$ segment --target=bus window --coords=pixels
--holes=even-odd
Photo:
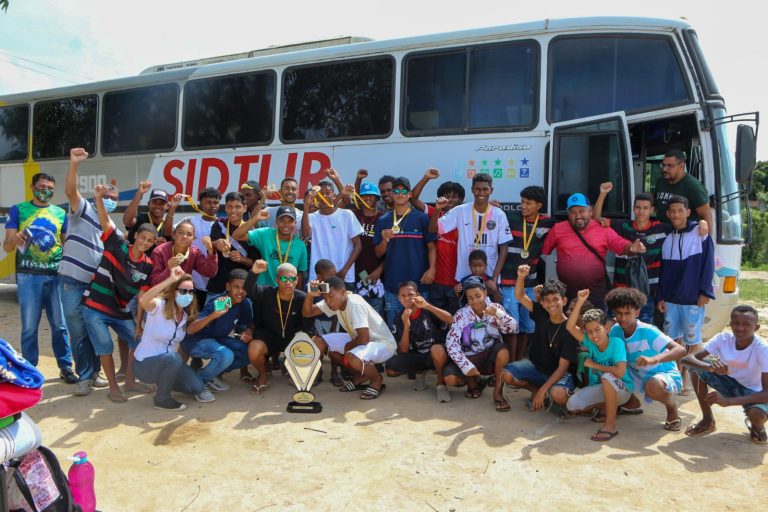
[[[387,137],[392,131],[394,60],[388,56],[368,59],[290,68],[283,73],[282,89],[281,138],[286,143],[347,139]]]
[[[405,88],[403,134],[413,136],[447,133],[479,132],[493,130],[520,130],[532,127],[536,122],[538,59],[539,52],[536,42],[526,41],[497,45],[484,45],[463,49],[413,54],[406,57],[405,72]]]
[[[17,105],[0,107],[0,162],[24,161],[27,157],[28,149],[29,105]]]
[[[107,154],[148,152],[175,149],[178,101],[178,85],[173,83],[148,87],[105,93],[103,100],[102,143],[102,153]]]
[[[182,146],[187,149],[213,147],[268,144],[273,139],[273,129],[275,94],[275,76],[273,71],[240,75],[196,80],[185,83],[184,92]]]
[[[632,113],[687,103],[691,98],[680,64],[670,38],[662,37],[591,36],[587,37],[561,37],[554,40],[549,46],[549,79],[548,120],[556,122],[620,111]]]
[[[94,154],[96,150],[96,132],[98,100],[97,95],[81,96],[35,103],[33,114],[33,155],[35,159],[68,158],[71,147],[83,147],[89,154]]]

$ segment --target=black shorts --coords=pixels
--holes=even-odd
[[[401,373],[406,373],[421,372],[434,369],[434,365],[430,353],[409,352],[395,355],[385,363],[386,369]]]
[[[493,347],[486,351],[466,357],[475,365],[481,376],[495,375],[495,364],[497,356],[501,350],[508,350],[507,344],[503,342],[497,342]],[[443,376],[455,376],[463,379],[465,376],[459,367],[455,362],[451,361],[444,369]]]
[[[267,346],[269,356],[277,355],[285,350],[285,349],[294,336],[283,338],[267,330],[258,328],[254,330],[253,336],[253,340],[262,340]]]

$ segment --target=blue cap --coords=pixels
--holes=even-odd
[[[567,203],[567,209],[577,206],[586,207],[591,206],[589,201],[584,194],[578,193],[574,193],[568,198]]]
[[[362,196],[369,195],[373,195],[379,197],[381,197],[380,191],[377,185],[373,183],[367,182],[363,182],[360,187],[359,195]]]

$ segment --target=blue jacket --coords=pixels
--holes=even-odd
[[[675,230],[667,236],[662,246],[661,267],[657,296],[659,300],[681,305],[697,305],[700,294],[715,299],[712,284],[714,272],[714,246],[710,235],[702,238],[697,231],[698,223],[691,221],[684,230]]]

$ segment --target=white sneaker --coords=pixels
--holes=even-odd
[[[232,388],[228,384],[218,377],[214,377],[212,380],[207,383],[207,387],[215,391],[226,391]]]
[[[91,380],[91,385],[96,388],[103,388],[108,387],[109,384],[106,378],[102,377],[101,374],[96,374]]]
[[[74,385],[73,394],[75,396],[86,396],[90,394],[92,390],[91,387],[91,380],[80,380]]]
[[[199,402],[203,403],[207,403],[215,401],[216,399],[212,392],[211,392],[206,386],[203,391],[195,396],[195,399]]]

